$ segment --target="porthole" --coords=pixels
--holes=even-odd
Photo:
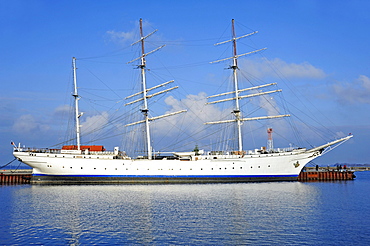
[[[242,167],[239,168],[242,169]]]
[[[117,170],[117,168],[114,169]],[[149,170],[149,169],[148,168],[148,170]]]
[[[257,167],[260,168],[260,166]]]
[[[93,169],[96,170],[96,168]]]
[[[270,167],[270,165],[267,166]]]
[[[83,167],[80,168],[83,169]]]
[[[72,169],[72,167],[69,168]]]

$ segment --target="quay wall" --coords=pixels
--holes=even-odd
[[[1,185],[12,184],[29,184],[32,176],[32,169],[26,169],[24,170],[4,170],[0,171],[0,183]]]
[[[314,167],[306,167],[304,171],[302,171],[298,177],[298,181],[302,182],[317,181],[323,181],[346,180],[352,180],[356,177],[353,171],[363,171],[370,170],[370,168],[368,167],[353,168],[349,168],[345,170],[338,170],[334,168],[329,169],[320,167],[317,169]],[[0,185],[11,184],[30,184],[32,176],[32,169],[25,169],[21,170],[0,170]]]

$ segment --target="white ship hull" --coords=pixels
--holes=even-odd
[[[297,150],[289,152],[242,156],[234,155],[212,155],[192,156],[187,160],[156,160],[138,159],[134,160],[128,159],[118,159],[113,155],[84,155],[62,154],[42,153],[15,151],[13,155],[26,164],[33,168],[33,174],[32,183],[93,183],[97,182],[118,183],[195,183],[218,182],[275,181],[283,181],[296,180],[303,167],[310,161],[321,155],[321,151],[314,151]]]

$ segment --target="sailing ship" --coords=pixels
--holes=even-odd
[[[62,184],[75,183],[195,183],[224,182],[273,181],[295,181],[306,164],[350,139],[352,135],[332,141],[317,147],[309,148],[284,148],[274,149],[270,137],[272,129],[268,129],[269,137],[268,148],[260,148],[248,151],[244,151],[242,137],[242,124],[246,121],[289,117],[289,114],[244,118],[241,113],[240,101],[246,98],[267,95],[281,90],[275,90],[245,95],[240,95],[243,92],[267,87],[274,84],[269,84],[240,89],[238,81],[238,58],[243,56],[261,51],[262,49],[239,55],[238,56],[236,46],[237,40],[251,35],[255,32],[242,36],[236,37],[234,26],[234,20],[232,20],[232,39],[217,44],[232,42],[233,50],[232,57],[219,60],[214,62],[232,60],[231,68],[233,75],[233,91],[211,96],[207,98],[232,95],[232,97],[211,102],[207,104],[221,103],[227,101],[234,101],[233,119],[208,122],[204,124],[235,124],[237,131],[237,149],[230,151],[206,151],[196,148],[187,152],[172,151],[170,156],[157,157],[153,154],[152,147],[150,122],[162,118],[184,113],[186,109],[155,117],[150,117],[148,99],[167,92],[174,90],[177,86],[151,94],[152,90],[160,88],[173,82],[169,81],[151,88],[147,88],[146,77],[146,57],[164,46],[158,48],[145,54],[144,41],[157,31],[144,36],[143,32],[142,21],[140,18],[140,39],[132,45],[141,44],[141,56],[129,62],[141,61],[138,67],[141,72],[141,91],[127,97],[125,99],[139,98],[126,104],[128,105],[141,103],[141,112],[143,119],[126,125],[127,126],[145,124],[145,133],[146,155],[138,157],[128,157],[116,146],[113,151],[106,151],[102,145],[81,145],[80,134],[80,118],[82,114],[79,110],[79,95],[77,90],[76,71],[76,58],[72,58],[74,90],[74,109],[76,140],[76,145],[66,145],[59,149],[36,149],[18,146],[13,143],[13,155],[20,161],[33,168],[32,183],[58,183]]]

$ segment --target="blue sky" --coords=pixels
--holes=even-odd
[[[147,51],[164,43],[168,46],[148,57],[148,66],[157,78],[168,80],[173,78],[181,88],[178,99],[166,96],[162,105],[164,111],[172,111],[178,107],[188,106],[192,107],[197,99],[203,102],[205,96],[227,91],[220,89],[231,70],[225,69],[229,64],[225,62],[213,65],[208,62],[231,56],[230,46],[213,47],[213,44],[230,38],[230,21],[235,18],[237,35],[242,35],[256,30],[260,33],[238,42],[238,53],[244,53],[267,46],[267,51],[240,59],[239,66],[247,69],[247,74],[258,77],[266,83],[277,82],[283,89],[285,99],[292,99],[291,106],[300,108],[307,116],[298,116],[313,121],[313,126],[320,131],[320,137],[309,133],[302,124],[301,137],[309,139],[309,145],[318,145],[352,132],[354,138],[316,161],[320,165],[339,163],[370,163],[370,153],[367,149],[370,137],[370,48],[369,44],[370,5],[368,1],[217,1],[122,1],[36,1],[1,1],[0,3],[0,52],[1,56],[0,77],[1,82],[0,105],[0,165],[4,164],[13,159],[11,141],[33,147],[49,147],[61,141],[67,123],[63,113],[70,101],[71,88],[71,57],[77,57],[78,74],[81,96],[93,102],[93,106],[81,105],[82,111],[86,112],[83,121],[85,129],[91,122],[100,123],[112,114],[121,110],[119,101],[132,93],[138,74],[133,65],[125,64],[137,56],[136,48],[129,45],[138,37],[138,19],[143,18],[145,35],[157,28],[157,33],[148,40]],[[267,136],[263,132],[246,139],[248,148],[254,143],[258,146],[265,144]],[[276,148],[279,143],[279,135],[290,135],[289,131],[278,124],[274,138]],[[117,143],[103,142],[109,148],[127,141],[116,138]],[[218,105],[210,110],[219,113],[228,109]],[[105,102],[95,99],[98,93],[104,94]],[[160,123],[158,129],[167,130]],[[150,81],[153,86],[161,81]],[[304,140],[303,147],[309,147]],[[159,130],[154,135],[162,135]],[[116,106],[109,106],[114,101]],[[195,131],[187,126],[188,131]]]

